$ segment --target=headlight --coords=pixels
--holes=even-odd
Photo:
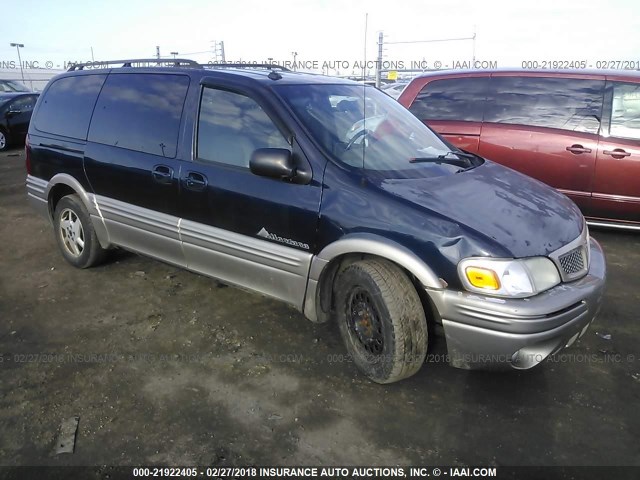
[[[549,289],[560,283],[560,275],[554,263],[546,257],[536,257],[524,259],[495,259],[483,257],[475,257],[462,260],[458,265],[458,272],[464,286],[469,291],[482,293],[486,295],[491,295],[511,297],[529,297]]]

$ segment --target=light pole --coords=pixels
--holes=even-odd
[[[297,70],[296,65],[296,60],[298,53],[297,51],[293,51],[292,53],[293,59],[293,70],[295,71]]]
[[[170,52],[170,54],[172,54],[175,61],[176,55],[177,55],[180,53],[178,52],[173,51],[175,52]]]
[[[19,48],[24,48],[24,44],[16,43],[10,43],[11,48],[12,47],[16,47],[18,55],[21,73],[22,81],[24,85],[25,82],[23,69]]]

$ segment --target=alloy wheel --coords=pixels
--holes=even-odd
[[[79,257],[83,253],[85,244],[84,230],[83,229],[82,224],[77,214],[72,209],[66,209],[62,211],[60,218],[59,227],[62,242],[68,253],[75,257]]]

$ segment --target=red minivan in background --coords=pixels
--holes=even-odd
[[[413,79],[397,100],[439,134],[458,147],[510,167],[553,186],[571,198],[581,209],[591,225],[640,230],[640,72],[540,71],[513,70],[509,71],[447,71],[429,72]]]

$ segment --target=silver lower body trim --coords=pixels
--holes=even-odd
[[[152,210],[140,207],[134,205],[98,195],[95,195],[95,201],[104,219],[108,220],[112,223],[119,223],[175,240],[179,240],[179,233],[178,228],[179,218]],[[114,241],[119,240],[120,237],[114,237]]]
[[[172,216],[105,197],[95,195],[97,210],[101,213],[109,240],[113,244],[232,284],[273,297],[302,309],[312,254],[278,244]]]
[[[591,220],[587,220],[587,224],[590,226],[607,228],[624,230],[633,231],[640,231],[640,225],[627,224],[619,223],[612,223],[608,222]]]
[[[108,219],[104,219],[104,223],[111,243],[118,246],[176,265],[185,267],[186,265],[182,252],[181,243],[179,240],[166,237],[157,233]],[[93,217],[91,218],[97,221],[97,218]]]
[[[177,265],[186,266],[178,231],[178,218],[151,210],[143,208],[102,196],[96,195],[94,197],[98,210],[101,214],[110,243],[128,249]]]
[[[51,221],[48,205],[48,201],[46,193],[48,182],[32,175],[28,175],[26,181],[27,194],[30,205],[41,215],[45,217],[50,221]]]
[[[245,288],[279,299],[301,310],[303,306],[312,254],[297,249],[187,220],[106,197],[85,192],[78,183],[67,179],[64,183],[73,187],[84,201],[101,245],[106,248],[112,245],[121,247]],[[55,184],[28,174],[26,182],[29,201],[39,213],[51,220],[48,203],[48,193]]]
[[[28,194],[28,199],[29,203],[33,209],[37,211],[37,213],[51,222],[51,217],[49,212],[49,208],[47,200],[42,199],[38,197]]]
[[[288,247],[183,219],[180,224],[180,234],[187,266],[191,270],[276,298],[292,305],[301,310],[303,303],[312,254]]]
[[[41,199],[46,201],[46,197],[45,192],[48,186],[48,182],[47,181],[31,175],[27,175],[26,182],[27,192],[29,196],[33,196]]]

